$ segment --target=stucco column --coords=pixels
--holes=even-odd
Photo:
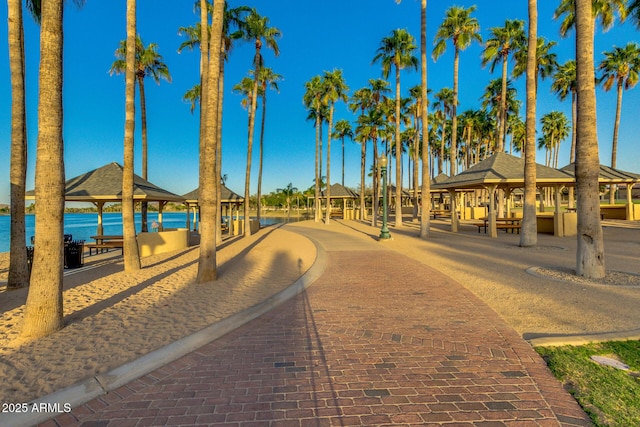
[[[626,220],[634,220],[634,208],[632,196],[632,190],[633,184],[631,183],[627,183],[626,188],[626,197],[627,201],[626,208]]]
[[[496,202],[495,202],[497,186],[496,185],[492,185],[487,187],[489,194],[489,213],[488,215],[489,221],[490,237],[497,238],[497,231],[496,220],[497,216],[496,207]]]
[[[458,226],[457,205],[456,194],[455,190],[449,190],[450,200],[451,223],[451,231],[454,232],[458,232]]]
[[[564,237],[564,227],[563,216],[560,210],[561,200],[561,191],[563,187],[559,185],[555,185],[553,188],[555,193],[555,197],[554,220],[554,235],[560,237]]]

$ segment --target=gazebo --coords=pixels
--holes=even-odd
[[[98,221],[96,234],[103,235],[103,228],[102,217],[105,203],[122,202],[122,191],[123,167],[115,161],[106,165],[65,181],[65,202],[91,202],[98,208]],[[184,203],[184,198],[159,187],[144,179],[134,173],[134,201],[159,202],[158,221],[162,226],[162,214],[164,205],[168,202]],[[26,199],[35,199],[35,190],[26,192]]]
[[[434,185],[434,190],[445,189],[450,193],[451,201],[452,231],[458,232],[458,219],[456,203],[453,202],[456,196],[456,191],[470,189],[486,189],[489,194],[489,227],[491,237],[497,237],[496,219],[497,217],[495,200],[496,190],[501,189],[505,190],[507,197],[514,188],[522,188],[524,184],[524,159],[504,153],[497,153],[439,184]],[[556,234],[563,235],[559,208],[560,204],[560,189],[565,186],[574,185],[574,177],[570,174],[560,170],[536,164],[536,187],[552,187],[556,189],[556,197],[554,221]]]
[[[605,218],[611,218],[631,220],[640,219],[640,215],[636,215],[633,202],[632,191],[633,186],[640,181],[640,174],[615,169],[604,165],[600,165],[598,181],[600,185],[607,185],[611,188],[616,184],[625,184],[626,188],[626,205],[611,205],[601,206],[601,212]],[[575,163],[572,163],[560,169],[574,177],[575,177]]]
[[[352,190],[338,183],[336,183],[331,185],[330,192],[330,199],[342,199],[343,217],[345,219],[354,219],[349,212],[353,212],[354,206],[350,208],[347,207],[347,201],[354,203],[359,199],[359,194]],[[326,192],[324,189],[321,193],[321,198],[326,198]],[[330,209],[330,200],[327,200],[327,209]]]
[[[234,213],[239,211],[239,206],[244,203],[244,198],[231,190],[223,184],[221,188],[220,201],[221,205],[225,207],[227,211],[227,215],[232,217]],[[196,215],[199,209],[198,199],[199,201],[199,187],[182,196],[185,200],[188,210],[192,212],[193,218],[193,230],[197,230],[197,217]],[[189,215],[187,215],[187,228],[190,229],[191,225]],[[231,232],[231,226],[230,228],[230,234]]]

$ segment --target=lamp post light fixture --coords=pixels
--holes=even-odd
[[[383,184],[383,211],[382,226],[380,234],[379,239],[383,240],[390,239],[390,234],[387,225],[388,210],[387,207],[387,171],[388,159],[384,154],[379,158],[379,162],[381,170],[381,177]]]

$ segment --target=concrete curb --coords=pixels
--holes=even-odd
[[[640,340],[640,329],[635,329],[635,330],[615,332],[610,332],[595,334],[559,335],[551,336],[544,336],[526,340],[534,347],[552,347],[572,345],[573,346],[578,346],[593,343],[611,341]]]
[[[268,299],[249,308],[219,321],[199,331],[107,372],[85,380],[66,388],[25,404],[26,412],[8,412],[0,413],[0,427],[25,427],[39,424],[64,413],[67,407],[74,408],[120,387],[192,352],[266,313],[291,298],[301,293],[315,282],[324,272],[327,262],[326,250],[314,239],[294,230],[290,230],[308,239],[315,245],[317,253],[313,265],[292,285]]]

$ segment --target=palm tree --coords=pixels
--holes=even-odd
[[[292,186],[292,183],[290,183],[284,188],[280,188],[276,189],[277,192],[282,194],[285,198],[287,207],[288,219],[290,219],[291,203],[291,198],[298,192],[297,188]]]
[[[341,183],[344,187],[345,162],[345,150],[344,141],[347,137],[351,139],[353,138],[353,132],[351,124],[348,120],[342,119],[337,121],[335,127],[335,131],[332,137],[341,139],[342,143],[342,176]]]
[[[378,171],[376,159],[378,152],[377,146],[380,130],[384,123],[384,119],[380,110],[376,108],[370,108],[366,114],[359,116],[356,131],[357,138],[365,145],[362,150],[361,165],[361,206],[364,206],[364,194],[365,186],[364,184],[365,176],[366,141],[371,140],[372,142],[374,153],[373,165],[374,171]],[[373,190],[372,199],[372,226],[377,227],[378,194],[378,175],[374,172],[372,190]]]
[[[324,93],[323,102],[328,106],[329,110],[327,146],[327,183],[326,194],[327,202],[326,219],[325,219],[327,225],[330,221],[330,190],[331,186],[330,175],[331,144],[333,120],[335,102],[342,100],[345,102],[348,100],[347,92],[349,89],[344,80],[341,70],[336,70],[331,72],[325,71],[322,77],[322,83],[324,87]]]
[[[543,37],[538,37],[537,42],[536,54],[537,56],[537,71],[538,77],[543,80],[552,75],[555,71],[557,67],[557,54],[551,50],[557,43],[554,41],[548,41]],[[515,52],[515,65],[511,75],[515,78],[526,73],[527,61],[527,50],[525,44],[522,48]]]
[[[575,0],[576,54],[577,86],[577,139],[576,160],[577,222],[577,262],[576,271],[577,275],[589,278],[600,278],[605,276],[605,266],[603,236],[600,220],[599,186],[598,182],[599,170],[599,160],[597,136],[594,58],[594,33],[593,4],[592,0]]]
[[[569,95],[571,95],[572,107],[572,141],[570,153],[570,163],[573,163],[575,159],[575,154],[576,132],[575,128],[576,124],[576,103],[577,87],[576,64],[575,60],[569,60],[563,64],[558,66],[553,78],[553,82],[550,89],[557,94],[559,99],[562,101]]]
[[[259,74],[260,87],[259,92],[262,99],[262,109],[261,128],[259,150],[259,166],[257,192],[257,198],[258,202],[257,211],[257,221],[260,222],[261,206],[262,173],[263,167],[264,139],[264,133],[266,114],[267,89],[271,88],[272,89],[279,93],[278,82],[282,79],[282,75],[276,73],[270,68],[266,67],[262,67]]]
[[[552,112],[545,114],[540,121],[542,125],[542,135],[539,140],[538,148],[545,148],[547,151],[546,165],[551,167],[558,168],[558,156],[560,143],[569,135],[570,126],[567,118],[562,112],[556,111],[552,111]]]
[[[380,61],[382,66],[382,75],[386,80],[389,76],[392,66],[395,68],[395,132],[396,162],[396,216],[395,227],[402,227],[402,204],[401,151],[401,137],[400,122],[401,118],[400,73],[401,69],[409,67],[417,69],[418,65],[418,59],[413,55],[416,48],[415,40],[406,29],[397,29],[392,31],[390,36],[383,38],[375,56],[373,60],[374,63]]]
[[[634,87],[638,81],[638,74],[640,71],[640,47],[635,43],[628,43],[624,48],[616,47],[610,52],[604,52],[605,57],[597,68],[602,72],[599,81],[607,92],[615,85],[617,89],[617,98],[612,147],[611,167],[616,168],[618,136],[620,121],[623,91]],[[610,186],[610,203],[615,204],[615,195],[616,185]]]
[[[360,114],[358,118],[358,123],[360,123],[360,118],[364,116],[366,111],[372,106],[372,90],[367,87],[356,90],[353,94],[347,107],[353,112],[360,111]],[[359,132],[359,126],[356,130],[356,135],[355,140],[361,144],[361,175],[360,198],[360,217],[363,221],[365,217],[365,187],[366,149],[367,137],[363,135]]]
[[[142,179],[148,179],[148,147],[145,88],[144,83],[145,78],[149,76],[158,84],[160,84],[160,79],[164,79],[171,83],[171,78],[168,67],[163,61],[162,56],[157,52],[158,46],[152,42],[146,47],[138,34],[135,41],[136,65],[136,82],[139,88],[141,120],[142,152]],[[124,72],[126,68],[126,50],[127,42],[122,40],[119,47],[115,53],[116,58],[110,70],[110,74],[120,74]],[[142,204],[142,231],[147,231],[147,205],[145,201]]]
[[[34,339],[49,335],[63,327],[63,304],[62,293],[64,260],[63,255],[63,233],[64,187],[65,180],[63,150],[63,112],[62,91],[63,75],[62,71],[63,55],[63,0],[50,0],[42,3],[41,19],[39,91],[38,116],[38,138],[35,177],[35,195],[38,201],[35,225],[35,243],[33,265],[21,334],[23,339]]]
[[[276,40],[281,36],[280,30],[274,27],[269,27],[269,21],[267,17],[260,16],[253,8],[246,18],[245,25],[243,25],[243,38],[247,41],[253,42],[255,46],[255,54],[253,60],[254,72],[254,76],[259,76],[264,62],[261,51],[263,44],[272,49],[275,55],[279,56],[279,48]],[[247,165],[245,177],[245,185],[244,226],[244,232],[245,236],[251,236],[250,219],[250,208],[249,204],[250,192],[250,182],[251,162],[255,117],[257,106],[259,79],[255,77],[251,101],[250,118],[248,133]]]
[[[481,98],[482,100],[482,108],[488,112],[492,116],[496,118],[496,124],[499,123],[499,117],[501,113],[502,94],[502,90],[503,83],[501,79],[493,79],[488,84]],[[508,122],[510,117],[519,114],[520,106],[520,102],[517,98],[517,91],[512,85],[510,80],[507,80],[507,84],[505,92],[505,121]],[[499,152],[498,140],[494,140],[494,144],[492,148],[492,152]],[[495,138],[495,131],[493,137]]]
[[[422,164],[422,184],[421,188],[422,200],[420,237],[424,239],[428,239],[430,224],[430,207],[426,197],[430,192],[429,154],[428,109],[428,101],[427,74],[426,21],[427,0],[421,0],[421,98],[421,102],[422,114],[421,118],[422,128],[422,145],[421,143],[422,156],[421,160]]]
[[[571,97],[571,111],[572,133],[569,162],[573,164],[575,160],[576,142],[576,129],[577,87],[576,64],[575,60],[568,60],[563,64],[558,66],[553,77],[553,82],[550,89],[557,94],[559,99],[563,101],[570,93]],[[575,190],[572,185],[568,190],[569,207],[574,208]]]
[[[451,40],[454,50],[453,85],[452,128],[451,150],[450,155],[451,159],[450,172],[451,176],[456,175],[457,135],[457,123],[458,83],[459,55],[460,51],[465,49],[474,41],[483,42],[479,33],[480,27],[476,18],[471,17],[471,13],[475,11],[476,7],[472,6],[467,9],[460,7],[454,6],[446,10],[445,19],[437,30],[435,44],[433,51],[433,56],[436,60],[445,52],[447,40]]]
[[[535,146],[536,124],[537,65],[537,31],[538,23],[537,0],[528,0],[528,31],[526,77],[526,110],[524,154],[525,165],[524,170],[524,191],[523,218],[521,223],[520,246],[525,247],[535,246],[537,242],[536,193],[536,151]]]
[[[25,87],[24,46],[24,35],[22,5],[22,0],[8,0],[8,31],[11,83],[12,88],[11,93],[11,162],[10,171],[11,193],[10,216],[11,220],[10,243],[10,262],[7,289],[17,289],[27,286],[29,282],[29,275],[26,252],[24,247],[25,237],[25,194],[27,161]],[[34,4],[39,2],[32,0],[26,3],[33,10]],[[39,22],[40,16],[34,15],[35,20]]]
[[[195,282],[202,283],[217,280],[216,251],[216,239],[217,231],[220,227],[218,217],[218,197],[217,186],[220,181],[216,165],[219,139],[218,134],[219,107],[220,63],[223,59],[221,54],[212,54],[208,60],[207,67],[207,80],[203,82],[203,94],[202,99],[206,100],[204,132],[200,135],[205,138],[200,144],[199,179],[199,188],[200,194],[199,203],[202,217],[201,222],[201,238],[197,277]],[[201,46],[204,62],[207,62],[204,54],[209,51],[214,52],[221,52],[224,21],[225,0],[219,0],[214,3],[210,43],[204,43],[208,38],[206,34],[208,25],[202,25]],[[201,23],[206,24],[207,20],[207,4],[206,0],[201,0]]]
[[[315,128],[316,132],[315,139],[315,171],[314,218],[315,222],[319,222],[321,213],[320,204],[320,184],[322,155],[321,154],[322,143],[321,138],[321,130],[323,117],[323,103],[322,101],[324,88],[320,76],[315,76],[305,84],[306,93],[303,96],[303,103],[309,110],[312,117],[315,122]]]
[[[134,221],[134,202],[133,198],[134,186],[134,140],[135,118],[135,90],[137,58],[136,33],[136,19],[135,2],[128,2],[127,15],[127,40],[124,45],[125,99],[124,157],[122,198],[123,236],[123,251],[125,270],[133,272],[141,269],[139,251],[136,240],[136,233]]]
[[[443,168],[444,154],[446,142],[446,138],[447,116],[452,116],[453,100],[453,89],[445,87],[440,90],[439,92],[434,95],[435,100],[433,106],[435,108],[441,110],[435,113],[441,124],[441,141],[438,159],[438,174],[443,173]]]
[[[489,63],[491,72],[493,72],[497,64],[501,62],[502,66],[502,72],[500,102],[498,113],[497,151],[504,152],[506,124],[506,98],[508,75],[508,63],[509,57],[519,50],[525,44],[524,25],[524,21],[520,20],[506,20],[503,27],[495,27],[490,29],[491,37],[485,42],[485,48],[482,55],[482,65],[485,66]]]

